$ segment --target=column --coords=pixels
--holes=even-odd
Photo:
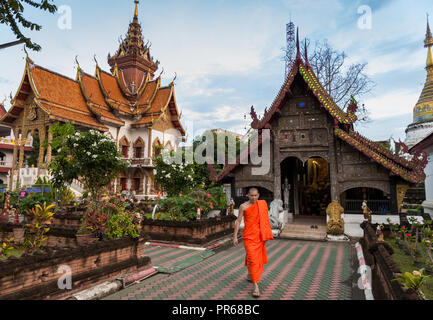
[[[274,131],[272,131],[273,143],[273,161],[274,171],[273,169],[274,175],[274,199],[279,200],[283,199],[282,198],[281,193],[281,170],[280,151],[280,147],[279,143],[278,134]]]
[[[22,135],[20,141],[20,148],[19,161],[17,177],[17,182],[16,187],[21,186],[20,183],[20,171],[23,166],[25,153],[25,142],[27,137],[28,131],[26,128],[24,131],[23,129]]]
[[[15,173],[17,166],[18,147],[17,142],[18,133],[18,129],[15,127],[13,130],[14,139],[13,144],[14,145],[13,154],[12,169],[10,175],[9,184],[9,188],[12,192],[13,188],[13,182]]]
[[[38,179],[40,176],[41,168],[42,168],[44,161],[44,153],[45,151],[43,147],[44,141],[45,143],[46,133],[45,126],[43,126],[38,130],[39,132],[40,146],[39,150],[38,165]]]
[[[331,200],[336,200],[340,203],[340,199],[339,184],[338,178],[337,155],[337,151],[336,153],[337,146],[336,146],[334,134],[333,133],[330,135],[329,144],[329,151],[328,155],[329,163],[330,176],[331,190]]]
[[[46,168],[51,163],[52,159],[52,148],[51,144],[53,139],[53,136],[51,132],[49,131],[48,132],[48,144],[47,153]],[[51,125],[49,128],[49,130],[51,129]]]

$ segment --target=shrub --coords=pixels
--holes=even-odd
[[[49,239],[44,235],[51,229],[47,226],[51,224],[54,213],[52,210],[55,206],[54,204],[48,205],[45,203],[42,205],[37,205],[33,208],[27,212],[31,218],[31,223],[25,226],[25,235],[24,246],[27,250],[31,251],[35,251],[40,250],[44,246],[47,239]]]
[[[45,202],[50,203],[54,202],[54,198],[51,197],[51,194],[45,194],[43,195],[39,193],[33,193],[27,197],[20,200],[18,207],[18,212],[22,214],[25,213],[38,205],[42,205]]]

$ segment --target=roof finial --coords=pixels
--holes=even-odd
[[[75,61],[77,65],[79,71],[80,70],[81,70],[78,60],[78,55],[75,56]]]
[[[297,53],[296,60],[300,62],[302,61],[300,51],[299,35],[299,26],[297,29],[297,37],[296,41],[297,49]]]
[[[138,16],[138,8],[139,0],[134,0],[135,4],[135,10],[134,17],[137,18]]]
[[[433,37],[429,24],[429,15],[427,12],[427,27],[425,43],[425,47],[433,46]]]
[[[309,68],[310,68],[309,59],[308,59],[307,44],[307,40],[305,37],[305,57],[306,67]]]

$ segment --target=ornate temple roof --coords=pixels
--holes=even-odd
[[[409,154],[407,147],[402,143],[407,152],[404,155],[411,159],[409,160],[393,153],[379,144],[368,139],[353,130],[353,123],[357,121],[356,112],[356,103],[354,99],[348,109],[347,113],[340,109],[324,89],[315,75],[310,66],[307,57],[305,63],[301,58],[299,46],[299,35],[297,38],[297,57],[292,69],[272,105],[270,109],[266,111],[262,119],[259,120],[253,108],[251,111],[252,120],[251,127],[258,130],[269,128],[269,124],[271,120],[275,115],[279,115],[279,109],[283,106],[283,102],[286,95],[291,92],[291,87],[296,76],[300,75],[316,98],[322,103],[322,107],[334,118],[335,124],[335,136],[347,143],[362,153],[370,159],[390,171],[390,175],[396,175],[409,182],[415,184],[425,181],[425,176],[424,169],[427,164],[427,155],[424,153]],[[218,175],[211,164],[208,166],[211,173],[210,178],[214,181],[220,181],[236,168],[247,159],[251,151],[245,150],[245,152],[237,157],[236,164],[226,165]],[[260,136],[258,146],[263,143]],[[305,53],[305,57],[309,56]]]
[[[129,26],[128,38],[123,41],[115,57],[109,58],[108,62],[113,64],[113,74],[103,71],[97,63],[94,77],[83,71],[78,64],[77,78],[74,80],[57,73],[36,65],[31,59],[27,57],[24,75],[19,89],[13,101],[11,110],[0,118],[0,122],[9,125],[13,123],[23,110],[22,104],[33,91],[35,97],[34,102],[43,109],[49,115],[51,119],[80,125],[104,131],[108,131],[107,125],[118,127],[125,125],[125,121],[119,117],[123,116],[139,122],[151,116],[155,121],[169,108],[173,125],[185,136],[185,131],[180,122],[180,117],[174,96],[174,81],[167,87],[161,88],[161,75],[153,81],[153,74],[157,69],[158,63],[154,63],[149,53],[149,48],[142,43],[141,28],[138,22],[137,0],[133,21]]]

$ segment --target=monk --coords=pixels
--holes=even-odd
[[[266,201],[258,200],[260,195],[257,188],[250,188],[248,195],[249,201],[240,206],[238,218],[235,224],[235,229],[233,242],[236,248],[238,245],[238,233],[242,219],[244,219],[245,227],[243,231],[243,241],[246,252],[245,266],[247,267],[250,280],[254,285],[254,289],[252,296],[257,298],[260,297],[259,281],[263,272],[264,264],[268,264],[268,260],[266,250],[266,241],[273,240],[273,237],[268,214],[268,207]]]

